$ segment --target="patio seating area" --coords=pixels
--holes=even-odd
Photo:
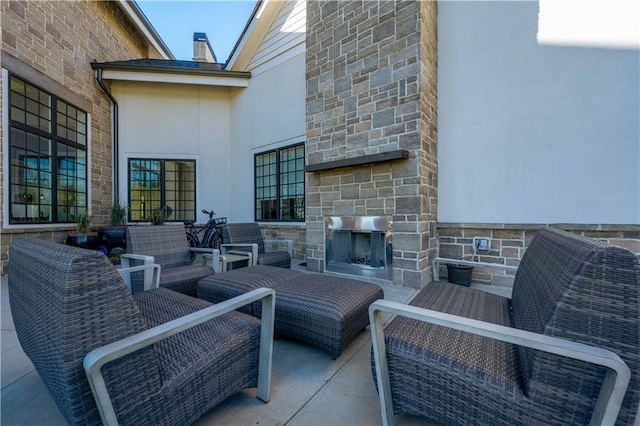
[[[84,362],[85,369],[109,351],[127,356],[89,378],[103,419],[119,419],[124,423],[147,423],[149,409],[157,421],[175,424],[280,424],[305,425],[440,424],[423,416],[454,424],[539,424],[584,424],[593,412],[594,424],[612,424],[624,394],[631,369],[631,381],[619,420],[625,425],[637,423],[637,348],[637,336],[626,331],[637,328],[638,260],[631,252],[557,229],[543,229],[534,237],[517,271],[512,298],[510,289],[471,284],[473,288],[441,282],[431,283],[419,291],[370,278],[365,282],[331,274],[310,273],[294,261],[291,270],[259,265],[209,276],[198,283],[199,300],[162,288],[130,295],[112,265],[96,252],[67,248],[59,250],[55,243],[26,238],[13,243],[10,276],[2,276],[2,387],[0,421],[6,424],[66,424],[70,414],[63,415],[53,399],[64,405],[76,395],[90,396],[77,371],[78,354],[96,347],[112,332],[129,335],[122,327],[139,330],[127,342],[144,338],[153,344],[152,327],[162,324],[163,334],[184,314],[220,316],[215,325],[170,338],[180,343],[158,343],[158,365],[169,360],[172,366],[158,368],[160,380],[136,380],[138,387],[114,378],[149,369],[142,352],[129,356],[123,342],[91,352]],[[201,343],[228,340],[232,346],[243,339],[238,330],[247,329],[247,363],[239,377],[221,386],[216,369],[243,355],[224,352],[224,346]],[[602,363],[617,373],[581,367],[582,363],[548,360],[540,353],[519,351],[509,342],[589,362]],[[383,389],[379,396],[372,375],[372,333],[360,317],[368,306],[374,334],[375,373]],[[176,369],[196,369],[204,378],[187,384],[187,373],[170,385]],[[540,413],[557,399],[551,389],[569,396],[547,417]],[[135,300],[145,321],[135,319],[138,309],[122,313],[122,303]],[[109,320],[91,314],[93,304],[106,304]],[[271,364],[270,333],[274,318],[276,339],[273,343],[273,367],[270,371],[262,362]],[[276,306],[257,304],[260,298],[276,291]],[[94,322],[113,331],[87,334]],[[505,373],[509,382],[494,389],[494,379]],[[128,398],[127,392],[149,392],[149,398]],[[568,413],[565,407],[577,400],[579,415]],[[521,396],[521,385],[543,389]],[[504,341],[496,346],[483,340],[489,336]],[[410,321],[430,321],[438,326],[430,328]],[[493,358],[500,360],[497,371],[492,372]],[[101,402],[108,387],[111,401]],[[506,393],[506,405],[494,407],[501,399]],[[521,380],[518,373],[536,370]],[[439,324],[459,329],[455,331],[440,329]],[[601,306],[613,309],[600,316]],[[260,320],[263,324],[260,340],[257,331]],[[92,423],[98,418],[89,406]],[[183,351],[189,361],[178,361]],[[140,357],[141,367],[131,367]],[[567,371],[576,376],[567,382]],[[597,394],[604,379],[603,392]]]
[[[300,425],[370,425],[381,424],[381,415],[371,371],[370,357],[371,345],[369,330],[361,333],[350,343],[335,361],[325,352],[302,343],[286,340],[274,341],[271,395],[270,402],[266,404],[255,398],[255,389],[245,390],[224,401],[195,423],[197,425],[220,424],[248,425],[253,424],[273,425],[277,424]],[[38,374],[22,350],[16,336],[8,300],[7,275],[2,277],[1,298],[1,324],[2,330],[1,353],[1,381],[2,385],[0,419],[1,424],[36,424],[63,425],[67,424]],[[377,281],[384,291],[385,299],[404,303],[409,301],[417,292],[412,289],[387,285],[383,282]],[[397,421],[402,425],[426,425],[424,418],[403,416]],[[294,261],[291,269],[307,271]]]

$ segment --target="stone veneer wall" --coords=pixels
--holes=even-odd
[[[127,18],[115,2],[20,1],[1,1],[0,7],[3,67],[8,67],[9,62],[14,64],[12,71],[36,85],[44,88],[69,101],[87,109],[91,117],[90,163],[91,177],[91,199],[93,222],[98,225],[108,223],[111,204],[112,147],[111,140],[111,104],[98,86],[90,65],[90,61],[112,61],[147,57],[148,48],[145,40],[130,23]],[[75,229],[75,224],[67,227],[54,226],[48,227],[39,225],[0,229],[0,271],[4,274],[8,259],[8,248],[15,235],[31,234],[40,238],[63,242],[68,230]],[[1,180],[6,176],[6,171],[1,169]],[[3,142],[0,146],[0,156],[5,147]],[[2,104],[2,94],[0,90],[0,109]],[[9,83],[2,80],[2,86]]]
[[[393,284],[419,288],[430,280],[430,260],[436,253],[437,153],[437,3],[416,1],[307,1],[307,100],[307,165],[398,150],[409,150],[409,159],[379,164],[372,164],[307,174],[307,268],[322,272],[325,267],[325,215],[385,215],[393,218]]]
[[[439,237],[439,257],[470,260],[473,253],[473,237],[491,237],[491,250],[479,250],[475,259],[484,262],[512,266],[518,266],[525,251],[536,232],[543,227],[552,226],[588,237],[604,240],[610,244],[628,249],[640,256],[640,225],[594,225],[572,224],[535,224],[527,225],[439,223],[438,227]],[[512,287],[514,274],[506,274],[499,270],[487,268],[475,267],[472,281],[483,284]],[[446,279],[446,267],[440,267],[440,279]]]
[[[259,223],[264,240],[274,240],[289,239],[293,241],[293,259],[304,259],[306,254],[306,224],[282,225],[272,225],[264,223]]]

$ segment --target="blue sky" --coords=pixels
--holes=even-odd
[[[174,55],[179,60],[191,60],[193,55],[193,32],[205,32],[216,55],[218,62],[226,62],[232,50],[247,22],[256,4],[256,0],[208,0],[204,1],[144,0],[135,1]]]

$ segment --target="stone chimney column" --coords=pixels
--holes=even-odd
[[[214,52],[210,44],[206,33],[194,32],[193,39],[193,61],[214,63],[218,63]]]
[[[409,152],[409,158],[392,162],[363,165],[307,174],[306,202],[307,240],[307,263],[309,269],[319,271],[325,270],[325,216],[387,216],[393,219],[393,284],[419,289],[431,280],[431,260],[437,252],[436,220],[437,190],[437,1],[334,1],[320,0],[307,2],[306,68],[307,82],[306,108],[307,137],[306,148],[307,164],[312,165],[401,150]]]

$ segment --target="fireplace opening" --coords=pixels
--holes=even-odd
[[[327,217],[326,270],[348,274],[368,276],[386,279],[391,279],[392,267],[392,236],[391,221],[385,217],[348,217]]]

